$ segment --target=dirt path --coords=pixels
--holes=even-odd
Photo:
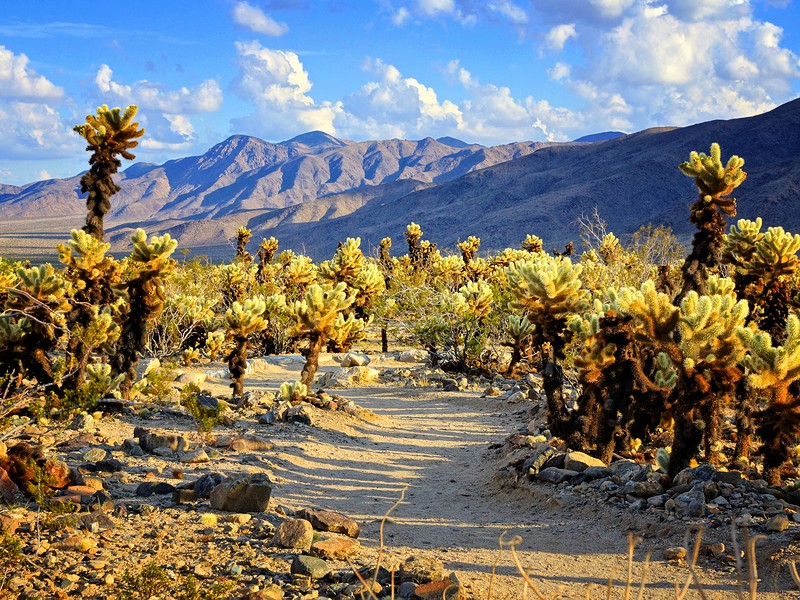
[[[501,458],[487,447],[518,428],[520,421],[505,402],[482,398],[476,393],[449,393],[379,387],[346,390],[341,393],[376,415],[338,428],[309,428],[288,440],[280,441],[270,464],[277,480],[276,498],[292,507],[313,505],[344,512],[363,523],[362,539],[367,547],[377,548],[380,518],[407,487],[405,498],[386,525],[387,564],[413,554],[429,554],[438,557],[465,582],[475,598],[488,599],[491,566],[498,554],[498,539],[503,532],[521,536],[520,558],[541,590],[549,595],[561,589],[565,597],[606,598],[602,588],[613,573],[617,584],[613,597],[624,597],[628,529],[645,538],[635,551],[634,580],[640,580],[646,548],[654,551],[647,579],[647,598],[675,598],[675,581],[685,581],[689,573],[685,565],[669,563],[660,558],[664,548],[681,544],[686,524],[661,522],[580,498],[544,484],[523,489],[504,484],[496,477]],[[495,600],[522,598],[522,581],[507,551],[499,562],[491,596]],[[699,572],[709,597],[737,598],[734,575],[709,568]],[[800,598],[800,594],[792,593],[784,577],[763,576],[762,588],[783,589],[777,593],[760,592],[758,598]],[[687,598],[702,597],[693,589]]]

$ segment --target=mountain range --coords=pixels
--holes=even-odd
[[[223,258],[232,255],[230,241],[240,225],[252,229],[255,242],[274,234],[285,247],[321,259],[330,256],[340,239],[359,236],[366,252],[385,236],[393,237],[397,253],[405,252],[403,233],[409,221],[420,223],[426,238],[450,248],[471,234],[482,238],[484,250],[519,245],[529,232],[541,236],[550,248],[578,238],[577,219],[596,208],[614,233],[623,238],[646,223],[669,225],[685,242],[694,230],[688,220],[688,207],[696,196],[695,186],[676,168],[694,150],[707,152],[713,141],[721,144],[724,160],[733,153],[744,157],[748,178],[738,190],[740,217],[764,217],[765,226],[781,225],[791,231],[800,231],[800,98],[764,114],[746,118],[713,121],[680,128],[655,128],[628,135],[610,131],[567,143],[518,142],[489,148],[452,138],[353,142],[314,131],[277,144],[238,134],[197,156],[170,161],[162,165],[135,163],[119,174],[120,192],[112,198],[112,210],[106,219],[107,237],[117,249],[123,249],[134,227],[143,227],[151,233],[171,232],[181,247]],[[43,181],[19,187],[0,184],[0,254],[13,255],[15,238],[36,236],[46,244],[82,224],[85,211],[76,177]]]

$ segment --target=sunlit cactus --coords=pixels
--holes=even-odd
[[[571,336],[567,323],[571,313],[578,311],[586,302],[586,293],[580,280],[581,266],[574,264],[567,258],[551,258],[543,253],[538,259],[513,263],[503,271],[508,280],[508,289],[513,299],[511,305],[529,319],[536,327],[534,334],[534,346],[539,352],[545,393],[547,397],[551,429],[557,435],[566,434],[569,424],[569,417],[563,396],[563,370],[561,363],[564,359],[564,349]]]
[[[165,279],[174,269],[175,261],[171,257],[178,243],[168,234],[148,238],[144,230],[138,229],[131,238],[133,245],[130,261],[133,271],[130,277],[119,291],[127,300],[128,306],[123,318],[122,329],[116,352],[110,362],[115,373],[124,374],[126,378],[120,387],[123,398],[129,398],[132,386],[136,376],[135,366],[146,345],[148,324],[156,319],[162,310],[166,296]]]
[[[87,381],[96,385],[104,390],[103,394],[115,397],[120,397],[119,388],[124,379],[124,375],[113,376],[111,366],[105,363],[96,363],[87,365],[86,369]]]
[[[347,238],[344,242],[340,242],[336,251],[332,259],[323,263],[319,267],[319,273],[322,278],[331,282],[344,282],[349,285],[357,278],[366,262],[364,255],[360,248],[361,238]]]
[[[511,338],[511,342],[503,344],[511,347],[512,353],[506,372],[508,375],[513,376],[518,365],[529,350],[532,342],[531,337],[535,329],[535,325],[525,316],[511,314],[508,318],[508,327],[507,331]]]
[[[523,242],[522,241],[521,248],[522,250],[533,253],[540,253],[544,251],[543,246],[543,240],[539,237],[532,234],[528,234]]]
[[[248,299],[243,303],[236,302],[225,312],[224,321],[229,336],[234,342],[235,346],[227,357],[231,380],[231,386],[235,399],[243,395],[244,377],[247,367],[247,352],[249,337],[267,328],[269,314],[285,309],[285,297],[281,295],[267,297],[256,297]]]
[[[736,225],[731,225],[729,233],[724,235],[721,259],[723,263],[734,265],[743,265],[751,260],[755,252],[756,245],[764,234],[760,231],[762,226],[762,220],[759,216],[754,222],[746,219],[740,219]]]
[[[212,332],[208,332],[207,334],[205,343],[208,354],[209,360],[216,361],[218,356],[224,347],[225,339],[225,333],[222,331],[216,331]]]
[[[774,485],[780,484],[782,466],[790,458],[790,450],[795,444],[800,431],[800,399],[791,385],[800,380],[800,318],[793,314],[787,318],[783,345],[774,346],[771,336],[766,332],[743,327],[738,329],[737,333],[750,350],[743,363],[750,369],[749,383],[769,400],[769,405],[757,415],[759,424],[757,430],[763,444],[761,451],[764,457],[764,478]]]
[[[122,165],[119,156],[128,160],[134,160],[135,156],[129,151],[138,145],[137,139],[144,134],[144,130],[139,128],[139,124],[133,120],[138,110],[136,105],[129,106],[123,111],[119,107],[111,109],[105,104],[97,108],[97,115],[86,115],[86,123],[74,126],[74,130],[88,142],[86,150],[92,152],[89,162],[92,167],[81,177],[81,193],[88,193],[86,204],[88,212],[86,223],[83,230],[99,240],[104,236],[103,223],[104,217],[111,208],[110,197],[121,189],[114,182],[112,177]]]
[[[252,232],[246,227],[242,226],[238,228],[236,236],[236,260],[248,264],[252,262],[252,257],[250,253],[246,251],[246,246],[252,237]]]
[[[257,250],[257,254],[259,261],[256,272],[256,281],[262,284],[266,283],[268,276],[268,269],[278,251],[279,246],[278,239],[271,237],[268,239],[262,239]]]
[[[474,282],[470,281],[460,288],[458,294],[463,298],[466,312],[469,316],[480,319],[488,316],[492,311],[494,303],[494,293],[490,285],[483,281]]]
[[[392,239],[389,237],[385,237],[380,240],[379,247],[379,262],[384,270],[388,272],[391,272],[393,264],[392,258],[390,253],[390,249],[392,246]]]
[[[293,255],[285,265],[281,272],[281,277],[286,295],[291,298],[297,298],[302,297],[309,286],[317,280],[317,267],[309,257],[302,255]]]
[[[685,296],[691,289],[701,294],[706,293],[705,283],[709,274],[716,270],[721,260],[726,216],[736,216],[736,199],[728,197],[745,179],[747,175],[742,169],[745,160],[733,155],[724,166],[719,145],[713,142],[709,156],[703,153],[691,152],[689,161],[681,164],[679,169],[688,176],[693,177],[699,192],[698,200],[690,208],[690,221],[698,227],[692,243],[692,251],[682,266],[683,286],[678,298]]]
[[[317,284],[313,284],[308,288],[302,301],[296,301],[288,306],[288,313],[295,323],[289,334],[293,337],[307,340],[307,347],[303,350],[306,360],[301,376],[301,382],[307,386],[311,385],[318,366],[319,356],[326,342],[334,336],[338,317],[340,327],[342,322],[340,316],[355,300],[355,295],[348,293],[347,285],[341,282],[333,286],[321,286]]]
[[[308,396],[308,387],[300,381],[296,381],[291,383],[285,382],[281,384],[279,392],[280,396],[284,401],[296,404],[304,399]]]

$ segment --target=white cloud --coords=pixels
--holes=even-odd
[[[560,81],[570,77],[571,72],[571,68],[568,64],[561,62],[557,62],[552,68],[547,71],[548,75],[552,80],[556,81]]]
[[[104,94],[109,94],[124,102],[136,104],[142,109],[159,111],[172,114],[182,113],[187,114],[214,112],[221,108],[223,97],[222,92],[217,82],[212,79],[204,81],[199,85],[193,88],[182,87],[172,91],[165,90],[162,84],[145,80],[138,81],[132,85],[121,84],[113,80],[113,71],[108,65],[102,64],[95,77],[95,83],[99,91]]]
[[[402,26],[410,19],[411,15],[409,11],[406,7],[401,7],[393,14],[392,19],[393,24],[397,26]]]
[[[48,104],[14,101],[0,103],[0,130],[4,131],[0,139],[0,158],[40,158],[45,155],[49,158],[65,157],[80,151],[85,144],[81,144],[79,136],[72,131],[71,126],[66,125],[57,111]]]
[[[545,44],[548,49],[561,51],[568,40],[577,36],[575,24],[561,24],[550,29],[545,38]]]
[[[425,15],[434,15],[442,13],[452,13],[455,9],[455,5],[454,0],[417,0],[418,9]]]
[[[237,2],[233,10],[233,19],[236,24],[247,28],[257,33],[269,36],[282,36],[290,30],[285,23],[276,21],[266,14],[259,8],[252,5],[247,2]]]
[[[29,58],[24,54],[17,55],[4,46],[0,44],[0,98],[6,98],[18,100],[38,100],[60,98],[64,95],[63,89],[55,85],[43,76],[39,75],[32,69],[28,67]]]
[[[320,130],[335,135],[334,119],[341,110],[341,104],[326,102],[317,105],[309,94],[312,84],[297,54],[293,52],[268,49],[254,42],[236,42],[240,74],[233,85],[237,93],[254,104],[256,111],[252,116],[234,121],[234,125],[248,131],[271,138],[295,135],[307,130]]]
[[[519,25],[527,23],[529,19],[525,10],[508,0],[498,0],[500,1],[488,2],[486,5],[489,11],[499,15],[511,23]]]
[[[49,172],[45,169],[41,169],[37,175],[38,180],[42,181],[43,180],[53,179]]]

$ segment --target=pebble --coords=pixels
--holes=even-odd
[[[291,573],[308,576],[312,579],[321,579],[330,573],[330,568],[326,561],[315,557],[303,555],[296,555],[291,565]]]
[[[772,532],[780,532],[784,531],[790,527],[790,521],[788,515],[782,512],[771,517],[765,525],[765,530]]]

